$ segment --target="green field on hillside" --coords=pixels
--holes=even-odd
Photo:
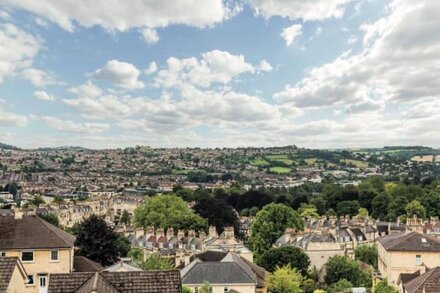
[[[291,172],[291,169],[286,167],[271,167],[269,170],[274,173],[282,174],[286,174]]]

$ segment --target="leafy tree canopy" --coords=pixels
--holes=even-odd
[[[299,248],[291,246],[284,246],[279,248],[272,248],[263,253],[259,260],[258,264],[270,272],[275,271],[276,267],[281,267],[287,265],[289,265],[303,275],[306,275],[310,264],[310,260],[307,254],[306,254]]]
[[[116,262],[122,256],[126,253],[126,247],[121,247],[116,233],[102,218],[95,215],[93,215],[85,220],[79,225],[75,244],[79,249],[79,254],[100,263],[104,266],[110,265]]]
[[[162,228],[166,229],[172,227],[176,231],[180,229],[194,229],[199,231],[207,229],[207,221],[198,215],[194,213],[182,199],[174,195],[161,195],[148,199],[143,205],[136,208],[134,218],[135,226],[142,227],[153,226],[157,228]]]
[[[288,265],[283,267],[278,267],[273,273],[269,273],[266,280],[268,292],[273,293],[301,293],[300,286],[302,282],[302,276]]]
[[[254,253],[257,259],[266,251],[271,248],[273,244],[285,231],[289,227],[299,230],[303,230],[304,224],[298,213],[291,208],[282,204],[272,204],[274,203],[267,205],[257,213],[255,220],[252,226],[252,232],[251,241],[253,244]]]

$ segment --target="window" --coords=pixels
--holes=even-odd
[[[32,275],[27,275],[27,279],[28,279],[27,285],[34,285],[34,276]]]
[[[228,287],[224,287],[224,293],[230,292],[229,291]]]
[[[34,255],[33,251],[23,251],[21,257],[22,262],[33,262],[34,260]]]
[[[199,293],[199,291],[198,287],[195,287],[195,291],[193,292],[198,293]]]
[[[4,251],[0,251],[0,257],[6,257],[6,253]]]
[[[52,250],[50,254],[51,255],[50,259],[52,260],[50,261],[58,261],[59,259],[58,250]]]
[[[418,266],[422,264],[421,255],[416,255],[416,265]]]

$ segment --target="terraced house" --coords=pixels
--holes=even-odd
[[[9,215],[0,217],[0,257],[15,257],[20,260],[26,273],[28,279],[25,285],[27,293],[46,293],[48,288],[48,281],[49,274],[59,273],[69,273],[73,272],[74,253],[74,236],[73,236],[35,216],[23,216],[21,212],[16,211],[14,216]]]

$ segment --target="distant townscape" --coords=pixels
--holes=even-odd
[[[152,148],[143,146],[121,149],[90,150],[79,147],[36,149],[28,150],[0,144],[0,292],[105,292],[282,293],[357,292],[400,293],[440,292],[440,150],[422,146],[346,149],[307,149],[294,146],[263,148]]]

